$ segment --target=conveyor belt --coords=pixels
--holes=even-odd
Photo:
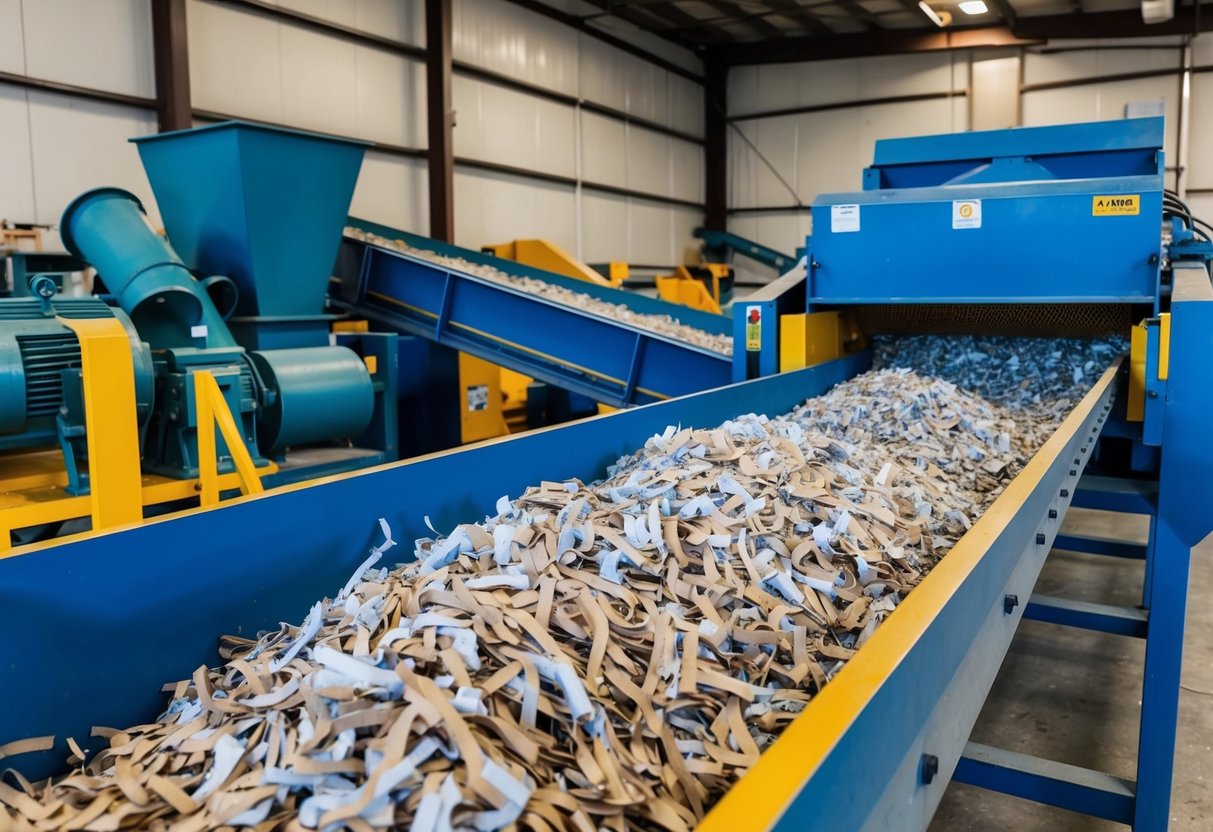
[[[424,337],[615,407],[647,403],[721,386],[731,381],[731,358],[645,329],[554,302],[484,278],[411,255],[346,238],[339,255],[329,299],[333,306],[408,334]],[[729,319],[613,289],[596,286],[352,218],[352,225],[385,237],[402,240],[413,247],[491,267],[505,273],[542,280],[650,315],[667,315],[688,326],[719,335],[731,330]]]

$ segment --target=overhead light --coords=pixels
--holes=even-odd
[[[925,0],[920,0],[918,6],[929,19],[936,25],[941,28],[942,28],[946,25],[937,12],[929,6]]]
[[[988,13],[988,8],[984,0],[965,0],[959,3],[959,7],[961,11],[968,15],[976,15]]]
[[[1159,23],[1171,20],[1174,16],[1175,0],[1142,0],[1142,19],[1147,24]]]

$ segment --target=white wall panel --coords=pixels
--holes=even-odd
[[[581,110],[582,176],[585,181],[621,187],[627,187],[627,126],[623,121]]]
[[[26,74],[25,61],[24,34],[22,16],[22,0],[0,0],[0,71],[18,74]]]
[[[193,103],[199,108],[407,147],[424,146],[424,67],[420,62],[385,50],[364,46],[296,25],[202,0],[193,0],[189,5],[190,62]]]
[[[808,211],[792,212],[735,215],[729,218],[729,229],[735,233],[762,243],[790,255],[794,254],[796,249],[803,246],[810,229],[810,217]],[[747,264],[748,269],[758,273],[758,269]],[[774,277],[772,269],[767,276]]]
[[[864,98],[904,96],[952,91],[965,88],[967,81],[967,52],[948,51],[913,55],[900,55],[860,60],[856,62],[860,89],[864,91]]]
[[[332,22],[381,37],[413,45],[424,46],[424,0],[269,0],[278,6]]]
[[[952,98],[858,107],[737,122],[737,126],[795,191],[801,202],[808,205],[818,193],[861,189],[861,170],[871,162],[875,143],[878,139],[964,130],[967,126],[967,102],[963,96]],[[748,207],[790,205],[796,201],[786,186],[754,150],[731,130],[729,136],[730,207]]]
[[[198,108],[230,113],[254,119],[282,121],[282,80],[279,42],[281,25],[268,18],[202,0],[191,0],[188,4],[188,34],[192,103]]]
[[[1213,66],[1213,33],[1203,33],[1193,39],[1192,44],[1192,55],[1194,65],[1201,66]]]
[[[784,116],[765,119],[739,122],[735,124],[749,142],[743,140],[736,130],[729,130],[730,190],[730,205],[734,207],[749,207],[791,204],[795,200],[778,176],[771,170],[772,165],[793,188],[798,178],[798,131],[800,116]],[[803,201],[806,195],[799,194]]]
[[[297,127],[338,134],[356,134],[358,98],[357,94],[356,47],[351,41],[326,36],[322,33],[291,25],[279,25],[278,40],[282,82],[281,95],[281,121]]]
[[[729,112],[734,115],[899,96],[939,93],[963,90],[967,83],[967,56],[963,53],[931,53],[887,57],[736,67],[730,71],[728,98]]]
[[[33,77],[151,98],[155,95],[152,48],[150,0],[24,0],[22,7],[25,42],[25,73]]]
[[[1022,58],[1016,54],[1008,56],[983,58],[972,62],[971,118],[973,130],[1001,129],[1017,126],[1019,119],[1019,86]]]
[[[5,127],[0,133],[0,221],[5,219],[16,222],[34,222],[36,217],[30,141],[29,112],[26,90],[14,86],[0,85],[0,123]]]
[[[704,95],[702,85],[669,72],[667,76],[669,92],[668,126],[691,135],[702,137],[704,132]]]
[[[580,80],[579,89],[574,92],[583,98],[625,112],[628,104],[627,80],[624,74],[618,71],[615,61],[621,53],[603,42],[592,37],[579,33],[577,42],[580,46]]]
[[[1124,117],[1126,104],[1134,101],[1165,100],[1167,119],[1165,139],[1165,150],[1168,166],[1175,164],[1176,130],[1178,107],[1178,83],[1175,75],[1116,82],[1109,82],[1025,93],[1022,97],[1022,124],[1031,126],[1102,120],[1118,120]]]
[[[665,265],[673,263],[675,259],[671,210],[668,205],[641,200],[632,199],[629,205],[629,241],[628,258],[630,262],[647,265]]]
[[[798,150],[801,163],[794,184],[802,202],[807,205],[820,193],[860,190],[861,186],[862,169],[872,162],[873,147],[864,145],[860,135],[865,114],[859,108],[802,115],[796,118],[800,125]],[[790,202],[786,199],[765,204],[785,205]]]
[[[544,16],[498,0],[454,0],[452,11],[453,38],[452,49],[454,58],[516,79],[575,96],[578,88],[578,39],[574,30]]]
[[[1213,189],[1213,73],[1193,73],[1190,92],[1190,107],[1188,166],[1186,184],[1188,188]],[[1208,212],[1201,216],[1213,223],[1213,212]]]
[[[1177,70],[1180,65],[1180,49],[1176,46],[1168,47],[1133,49],[1092,49],[1044,54],[1029,52],[1024,55],[1024,83],[1030,85],[1154,70]],[[1067,41],[1050,42],[1050,47],[1065,48]]]
[[[425,235],[429,233],[428,193],[428,175],[425,161],[370,151],[364,159],[350,210],[352,215],[400,229]]]
[[[703,147],[697,144],[677,139],[671,139],[669,143],[671,174],[672,178],[670,195],[674,198],[696,202],[702,202],[705,197],[704,178],[705,164]]]
[[[1190,194],[1185,201],[1194,215],[1208,222],[1213,222],[1213,193],[1204,193],[1202,194]]]
[[[666,135],[628,124],[626,134],[627,174],[627,188],[637,191],[663,196],[670,196],[671,186],[670,138]]]
[[[421,148],[426,145],[425,94],[425,68],[423,64],[385,51],[372,49],[358,49],[355,54],[357,94],[357,135],[362,138],[407,147]]]
[[[518,238],[546,238],[574,252],[576,248],[576,214],[573,188],[566,186],[495,173],[457,169],[455,175],[456,244],[479,249],[482,244],[503,242]]]
[[[691,232],[703,222],[702,213],[697,209],[674,206],[648,200],[595,192],[587,189],[583,194],[581,219],[583,244],[582,259],[590,263],[623,260],[634,264],[667,266],[692,260],[699,247]]]
[[[642,59],[621,51],[610,48],[614,56],[615,72],[623,74],[627,92],[627,100],[624,110],[629,114],[652,122],[663,123],[667,122],[669,113],[668,100],[667,72],[659,67]]]
[[[582,261],[594,263],[628,259],[629,241],[629,201],[626,197],[584,190],[581,201]]]
[[[493,162],[573,177],[576,171],[575,149],[576,111],[573,107],[471,78],[457,76],[453,79],[452,96],[457,118],[454,134],[456,156]]]
[[[82,191],[98,186],[117,186],[131,191],[141,199],[155,222],[159,221],[147,180],[134,145],[126,141],[131,137],[156,132],[155,114],[125,107],[91,102],[32,90],[28,94],[32,171],[35,193],[37,222],[57,224],[66,205]]]
[[[704,219],[702,212],[696,209],[674,206],[670,209],[672,225],[671,239],[674,247],[668,264],[678,264],[690,262],[697,262],[700,256],[701,244],[693,235],[694,229],[703,225]]]

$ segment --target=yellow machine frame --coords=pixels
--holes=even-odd
[[[861,331],[846,313],[841,311],[825,311],[821,312],[780,315],[779,341],[780,345],[780,373],[800,369],[838,358],[843,355],[864,349],[866,342]]]

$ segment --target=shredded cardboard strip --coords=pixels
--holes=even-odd
[[[444,256],[431,251],[410,246],[402,240],[388,238],[353,227],[347,227],[344,232],[347,237],[376,246],[397,251],[508,286],[568,306],[580,309],[603,318],[620,322],[726,355],[733,355],[732,335],[716,335],[680,322],[670,316],[637,312],[622,304],[613,303],[545,281],[523,276],[512,275],[495,268],[455,257]]]
[[[671,427],[613,466],[602,482],[544,482],[498,504],[496,516],[415,542],[415,561],[389,569],[376,564],[395,544],[382,520],[383,539],[335,598],[317,603],[300,626],[286,625],[253,641],[228,638],[220,651],[228,663],[172,685],[169,707],[155,722],[120,731],[97,729],[107,746],[90,758],[75,747],[68,776],[37,785],[13,775],[0,785],[0,829],[385,829],[686,830],[692,828],[951,547],[1065,415],[1040,407],[1031,416],[980,399],[947,381],[885,368],[852,379],[778,419],[747,415],[708,430]],[[0,747],[0,755],[46,747],[44,739]]]

